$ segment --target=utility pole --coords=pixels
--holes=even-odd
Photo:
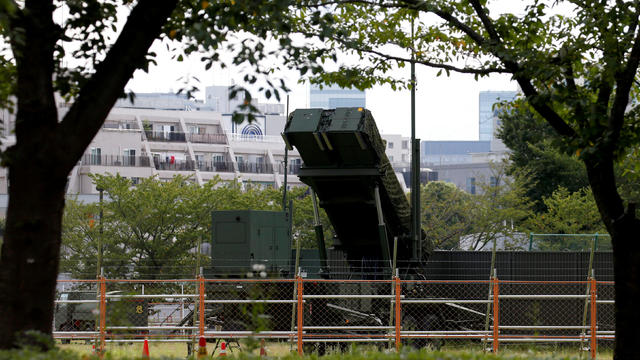
[[[284,175],[283,196],[283,200],[282,204],[283,208],[283,211],[286,211],[287,199],[287,178],[288,168],[287,170],[288,164],[288,145],[285,140],[284,164]],[[286,114],[286,118],[285,122],[288,121],[289,113],[289,96],[287,93]]]
[[[102,263],[103,249],[102,243],[103,233],[103,193],[104,189],[100,187],[97,187],[96,190],[99,191],[99,230],[99,234],[97,248],[97,268],[96,266],[97,273],[96,278],[100,278],[101,272]]]
[[[414,15],[412,15],[411,22],[411,38],[412,42],[411,57],[411,147],[411,202],[412,218],[411,236],[413,243],[413,257],[417,260],[421,258],[421,223],[420,218],[421,214],[420,207],[420,148],[419,139],[416,139],[416,132],[415,123],[416,111],[415,107],[416,99],[415,91],[417,82],[415,72],[415,51],[413,46],[414,40]]]

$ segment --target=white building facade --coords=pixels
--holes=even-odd
[[[192,181],[201,185],[217,177],[224,183],[233,181],[280,188],[284,182],[284,154],[285,144],[280,135],[286,122],[284,114],[272,114],[260,115],[253,123],[231,124],[231,114],[214,111],[195,111],[121,107],[114,107],[102,127],[69,175],[67,194],[86,201],[96,201],[98,193],[89,174],[117,174],[130,179],[135,184],[142,178],[155,177],[161,180],[168,180],[178,174],[186,176]],[[301,165],[301,160],[297,150],[288,152],[287,186],[302,186],[296,175]],[[6,168],[0,168],[0,213],[5,213],[8,201],[8,176]],[[5,126],[3,148],[15,143],[15,138],[7,128],[13,125],[13,116],[3,116]],[[67,104],[61,101],[58,108],[61,119],[68,109]]]

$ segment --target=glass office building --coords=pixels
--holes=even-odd
[[[481,91],[479,94],[479,141],[489,141],[493,139],[495,130],[494,125],[494,120],[497,116],[497,111],[493,108],[494,104],[504,101],[510,101],[516,98],[517,92],[515,91]]]
[[[344,89],[336,85],[330,86],[325,86],[322,90],[316,85],[311,85],[310,90],[310,108],[316,108],[331,109],[339,107],[366,107],[366,101],[365,92],[355,89]]]

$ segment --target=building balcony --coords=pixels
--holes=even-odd
[[[138,130],[139,128],[137,122],[133,121],[106,121],[103,125],[103,129],[108,129],[129,130]]]
[[[297,175],[298,174],[301,167],[301,165],[292,165],[290,164],[287,168],[287,174],[293,175]],[[283,163],[279,163],[278,166],[278,170],[279,174],[284,174],[284,165]]]
[[[272,164],[268,163],[261,163],[241,162],[237,162],[239,172],[244,173],[263,173],[267,174],[269,173],[273,173],[273,168]]]
[[[194,171],[196,167],[195,161],[191,160],[176,160],[172,161],[154,161],[154,165],[157,170],[183,171]]]
[[[221,134],[189,134],[189,141],[193,143],[219,144],[227,144],[227,138],[225,134],[219,133]]]
[[[229,137],[229,141],[240,142],[263,143],[282,144],[284,147],[284,141],[281,136],[265,135],[251,135],[245,134],[231,133]]]
[[[200,171],[211,172],[234,172],[233,162],[207,162],[201,161],[197,163],[197,167]]]
[[[145,130],[145,134],[148,141],[169,142],[186,142],[186,138],[185,133],[181,132],[173,132],[153,131]]]
[[[81,160],[81,165],[106,166],[136,167],[150,167],[150,161],[148,157],[144,156],[132,156],[110,155],[102,155],[84,154]]]

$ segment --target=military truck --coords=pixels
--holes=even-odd
[[[56,303],[54,315],[54,331],[65,332],[96,331],[99,312],[98,308],[99,304],[98,298],[95,291],[75,290],[77,291],[65,291],[61,292]],[[127,298],[108,298],[106,306],[106,326],[129,326],[144,327],[148,326],[149,309],[149,299]],[[122,291],[112,291],[105,295],[115,295],[122,294]],[[63,339],[63,342],[69,342],[69,339]]]

